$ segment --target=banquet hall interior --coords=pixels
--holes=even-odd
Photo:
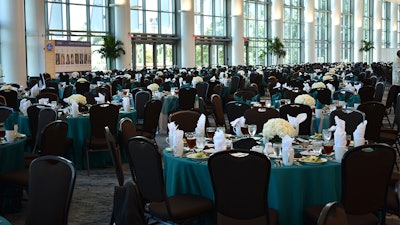
[[[39,224],[232,224],[279,224],[283,225],[332,224],[400,224],[400,103],[400,0],[94,0],[2,0],[0,6],[0,225]]]

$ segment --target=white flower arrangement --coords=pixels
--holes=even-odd
[[[5,85],[1,86],[0,90],[13,90],[13,86],[9,85]]]
[[[73,104],[71,103],[75,102],[79,104],[85,105],[87,104],[86,97],[80,94],[74,94],[72,95],[66,99],[64,101],[69,104]]]
[[[123,77],[127,79],[131,79],[131,75],[129,74],[124,74],[124,76]]]
[[[84,78],[80,78],[76,81],[80,83],[84,83],[89,82]]]
[[[326,88],[326,85],[322,82],[317,82],[312,84],[311,89],[315,89]]]
[[[315,99],[311,96],[308,94],[304,94],[297,96],[294,101],[297,104],[302,104],[307,105],[311,107],[314,107],[316,103]]]
[[[333,74],[329,72],[325,74],[322,79],[324,81],[333,81],[333,77],[330,75]]]
[[[193,77],[192,82],[195,83],[203,82],[203,78],[199,76],[195,76],[197,77]]]
[[[240,69],[237,73],[243,76],[245,73],[245,71],[241,70]]]
[[[281,139],[286,135],[290,135],[288,136],[293,137],[295,133],[295,128],[286,120],[279,118],[274,118],[269,120],[264,124],[263,129],[263,135],[264,137],[268,137],[270,139],[274,138],[275,139]]]
[[[80,76],[80,73],[75,71],[75,73],[74,71],[71,75],[72,78],[76,78]]]
[[[158,71],[155,73],[159,76],[163,76],[164,75],[162,71]]]
[[[147,89],[148,89],[152,91],[157,91],[159,89],[159,85],[157,83],[153,83],[149,85],[148,84]]]

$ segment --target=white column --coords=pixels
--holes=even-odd
[[[232,36],[232,66],[241,65],[245,64],[244,63],[244,38],[243,40],[244,32],[244,24],[243,5],[243,1],[241,0],[233,0],[232,3],[232,18],[231,22]]]
[[[354,62],[362,62],[363,58],[362,52],[358,51],[362,46],[362,33],[363,9],[363,0],[354,0],[354,8],[360,10],[354,10]]]
[[[340,36],[341,30],[341,1],[337,0],[335,1],[331,1],[332,17],[332,25],[331,29],[332,33],[332,40],[331,44],[332,48],[332,57],[331,61],[334,62],[340,62],[341,60],[341,34]]]
[[[39,76],[39,74],[45,72],[45,57],[43,47],[44,49],[45,33],[45,28],[44,1],[25,1],[26,15],[25,21],[26,25],[26,33],[27,71],[28,76]]]
[[[381,57],[382,47],[382,1],[380,0],[375,0],[374,3],[374,14],[373,18],[374,22],[373,29],[373,36],[374,49],[373,49],[369,51],[373,51],[373,59],[371,59],[375,62],[380,61]],[[370,58],[368,63],[372,62]],[[370,54],[370,52],[367,53]]]
[[[123,42],[123,47],[125,51],[125,56],[123,53],[116,61],[116,69],[120,69],[120,70],[132,68],[132,52],[131,39],[129,34],[130,32],[130,0],[115,0],[115,34],[116,40],[119,40]],[[110,68],[113,69],[115,68]]]
[[[181,51],[182,67],[190,68],[195,66],[195,50],[194,27],[194,15],[193,0],[181,0]]]
[[[390,4],[391,10],[391,19],[390,24],[391,22],[390,31],[390,48],[397,48],[397,44],[398,40],[397,36],[398,28],[397,20],[398,16],[398,3],[391,2]]]
[[[9,83],[17,83],[25,86],[27,78],[26,67],[26,59],[25,36],[25,26],[24,3],[22,0],[17,1],[13,0],[1,0],[0,14],[1,34],[1,56],[3,72],[4,77],[2,81]]]
[[[315,52],[316,54],[315,47],[315,14],[314,16],[315,10],[315,1],[313,0],[305,0],[305,10],[304,14],[305,20],[305,33],[304,38],[305,36],[305,62],[308,63],[313,63],[316,61],[316,57]]]
[[[283,7],[282,0],[272,0],[272,37],[270,38],[274,38],[277,37],[283,42]],[[277,63],[278,64],[282,64],[283,60],[283,58],[280,58]],[[277,56],[273,56],[271,57],[275,57]]]

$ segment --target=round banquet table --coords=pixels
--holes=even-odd
[[[281,225],[303,225],[303,208],[313,205],[323,204],[340,199],[341,191],[341,164],[333,161],[329,161],[319,165],[288,166],[274,167],[272,161],[268,198],[269,207],[278,210],[279,214],[279,221]],[[164,173],[166,184],[167,194],[170,195],[186,193],[195,194],[214,200],[213,190],[207,165],[207,161],[174,157],[172,151],[163,150],[164,166]]]
[[[14,142],[10,143],[4,143],[0,145],[0,174],[2,174],[24,168],[24,153],[25,147],[26,137],[21,137],[23,138],[17,138]]]
[[[73,139],[74,151],[73,156],[69,159],[75,163],[77,169],[87,169],[86,163],[85,144],[85,138],[89,137],[91,132],[90,121],[90,117],[87,115],[74,118],[71,117],[67,119],[68,127],[68,132],[67,136]],[[112,160],[109,152],[96,152],[90,154],[90,166],[93,168],[100,168],[112,165]],[[27,116],[20,115],[18,120],[18,124],[19,132],[24,134],[31,135],[31,132],[29,126],[29,120]],[[120,112],[119,116],[118,121],[122,118],[127,117],[131,119],[136,125],[136,110],[132,109],[131,111],[127,112]]]

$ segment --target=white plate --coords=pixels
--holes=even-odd
[[[316,153],[312,151],[305,150],[305,151],[300,152],[301,155],[306,156],[317,156],[321,154],[317,153]]]
[[[203,151],[208,154],[212,154],[215,153],[215,149],[214,148],[210,148],[208,149],[204,149]]]
[[[317,165],[327,162],[327,159],[325,158],[320,158],[320,161],[305,161],[306,159],[306,157],[302,158],[301,158],[297,161],[304,163],[304,164],[313,165]]]
[[[257,141],[262,139],[262,137],[256,136],[252,138]]]
[[[214,144],[210,143],[206,143],[206,146],[210,148],[213,148],[214,146]]]
[[[192,159],[200,160],[204,160],[209,158],[209,156],[203,153],[189,153],[191,154],[187,154],[186,157]],[[200,156],[202,157],[199,157]]]

